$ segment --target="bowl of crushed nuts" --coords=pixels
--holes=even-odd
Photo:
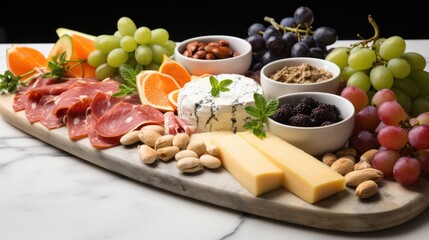
[[[252,49],[250,44],[244,39],[235,36],[219,35],[210,35],[206,36],[201,36],[189,39],[179,43],[176,46],[174,56],[175,60],[177,61],[185,67],[191,75],[199,76],[205,74],[211,74],[213,75],[226,73],[229,74],[244,74],[249,70],[252,59]]]
[[[275,98],[285,94],[299,92],[315,92],[338,93],[341,81],[340,73],[340,69],[336,64],[324,59],[304,57],[297,57],[293,58],[287,58],[274,61],[267,64],[260,70],[260,82],[266,98]]]
[[[279,101],[279,106],[275,114],[268,118],[266,126],[268,131],[308,153],[314,156],[320,156],[328,152],[333,152],[345,146],[352,134],[354,126],[355,120],[354,116],[355,112],[353,105],[350,101],[336,94],[321,92],[302,92],[298,93],[291,93],[278,97]]]

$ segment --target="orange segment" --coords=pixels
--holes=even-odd
[[[33,48],[26,46],[21,46],[13,45],[7,49],[6,54],[6,60],[8,69],[16,76],[18,76],[30,72],[36,68],[45,67],[47,66],[47,58],[39,51]]]
[[[176,112],[177,110],[178,105],[177,103],[178,99],[178,95],[180,91],[180,89],[178,89],[171,91],[168,95],[168,99],[170,104],[175,110]]]
[[[191,80],[191,76],[189,72],[187,71],[183,65],[176,61],[170,58],[166,55],[164,53],[163,58],[163,60],[160,66],[158,71],[160,72],[171,76],[176,80],[180,87],[182,87],[188,82]]]
[[[176,110],[170,105],[168,98],[169,93],[180,88],[179,84],[175,80],[172,76],[153,70],[144,70],[137,75],[136,80],[137,88],[142,105],[143,104],[147,104],[158,109],[163,112],[172,111]]]

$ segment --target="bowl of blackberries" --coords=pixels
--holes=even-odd
[[[278,97],[279,102],[279,106],[276,113],[268,118],[267,125],[267,130],[277,136],[308,153],[314,156],[320,156],[328,152],[332,152],[338,150],[346,145],[353,131],[355,118],[354,119],[355,112],[353,104],[348,100],[336,94],[320,92],[302,92],[288,94]]]

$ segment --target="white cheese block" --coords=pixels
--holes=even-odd
[[[263,94],[262,87],[252,79],[242,75],[236,74],[220,74],[215,76],[219,82],[226,79],[230,79],[234,82],[229,86],[230,91],[220,92],[219,96],[215,97],[211,95],[211,91],[210,76],[195,79],[185,84],[178,96],[178,115],[187,125],[196,126],[199,132],[206,132],[228,130],[235,132],[244,130],[243,126],[250,115],[245,112],[245,106],[254,105],[254,100],[253,96],[255,92]]]

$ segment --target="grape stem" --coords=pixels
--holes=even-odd
[[[275,19],[267,16],[265,16],[264,19],[264,21],[269,22],[274,28],[278,30],[282,29],[285,32],[289,31],[291,32],[298,33],[298,35],[300,35],[299,32],[300,33],[307,35],[311,35],[315,33],[311,30],[313,28],[310,26],[306,26],[305,25],[306,29],[299,28],[302,26],[300,25],[299,25],[295,28],[284,26],[276,22]]]
[[[352,47],[358,46],[359,45],[368,46],[368,43],[373,42],[373,45],[377,39],[378,40],[380,35],[379,28],[375,21],[370,14],[369,16],[368,14],[368,20],[369,22],[372,26],[374,30],[374,34],[371,38],[367,39],[365,39],[359,34],[356,36],[359,37],[361,40],[362,38],[362,41],[354,44],[353,43]]]

